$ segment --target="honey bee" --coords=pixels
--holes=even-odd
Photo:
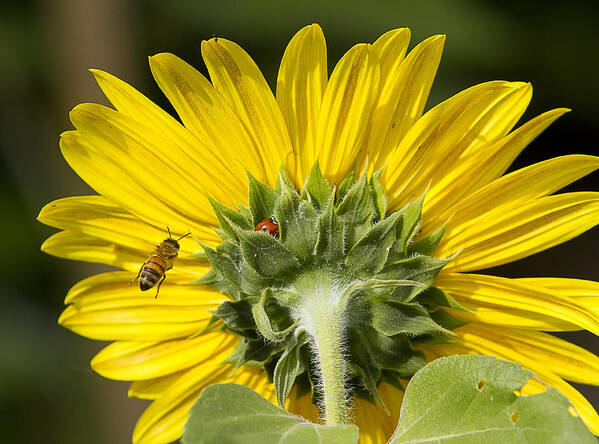
[[[169,237],[160,243],[152,253],[148,259],[141,267],[137,276],[129,283],[132,283],[139,279],[139,283],[141,291],[145,291],[153,287],[158,282],[155,298],[157,298],[160,287],[166,277],[166,271],[170,270],[173,266],[173,260],[177,257],[180,246],[178,241],[191,234],[190,232],[182,236],[176,240],[172,238],[170,230],[167,226]]]

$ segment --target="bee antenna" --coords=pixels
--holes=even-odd
[[[178,241],[192,234],[190,233],[192,232],[188,232],[188,233],[184,235],[177,239],[177,241]]]
[[[170,229],[167,225],[167,229],[168,233],[170,239],[172,239],[172,235],[171,234]]]

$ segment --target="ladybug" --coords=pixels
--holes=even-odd
[[[256,226],[254,231],[261,231],[266,233],[270,235],[275,238],[278,238],[279,234],[279,227],[276,221],[273,217],[269,217],[264,219]]]

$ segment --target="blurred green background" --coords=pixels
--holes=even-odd
[[[534,142],[517,161],[515,167],[567,153],[598,154],[599,126],[598,102],[599,2],[577,1],[434,1],[406,2],[391,0],[375,2],[306,0],[302,1],[169,1],[68,0],[4,1],[0,7],[0,147],[0,227],[2,234],[0,297],[0,427],[4,443],[128,443],[134,424],[146,403],[126,398],[127,384],[104,380],[89,369],[89,360],[104,345],[79,337],[56,325],[66,291],[78,280],[107,268],[98,265],[74,263],[41,254],[39,244],[54,231],[34,221],[41,206],[55,198],[90,193],[90,189],[71,171],[58,152],[58,134],[70,128],[67,111],[80,102],[106,103],[86,68],[102,68],[135,85],[155,101],[171,110],[152,79],[145,57],[163,51],[172,52],[201,68],[200,41],[216,34],[238,42],[255,58],[272,87],[285,45],[298,28],[315,21],[321,24],[326,36],[331,64],[356,42],[370,42],[389,29],[408,25],[413,31],[413,44],[433,34],[447,33],[448,41],[428,106],[476,83],[496,79],[532,81],[536,92],[524,120],[554,107],[566,106],[574,109]],[[598,259],[599,229],[546,252],[492,271],[505,276],[564,276],[599,280]],[[562,335],[599,353],[597,338],[584,332]],[[599,190],[598,173],[574,184],[567,190]],[[597,409],[599,402],[598,388],[580,387]]]

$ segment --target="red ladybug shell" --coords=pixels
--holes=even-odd
[[[261,231],[266,233],[278,239],[279,231],[279,227],[272,217],[269,217],[264,219],[255,227],[255,231]]]

